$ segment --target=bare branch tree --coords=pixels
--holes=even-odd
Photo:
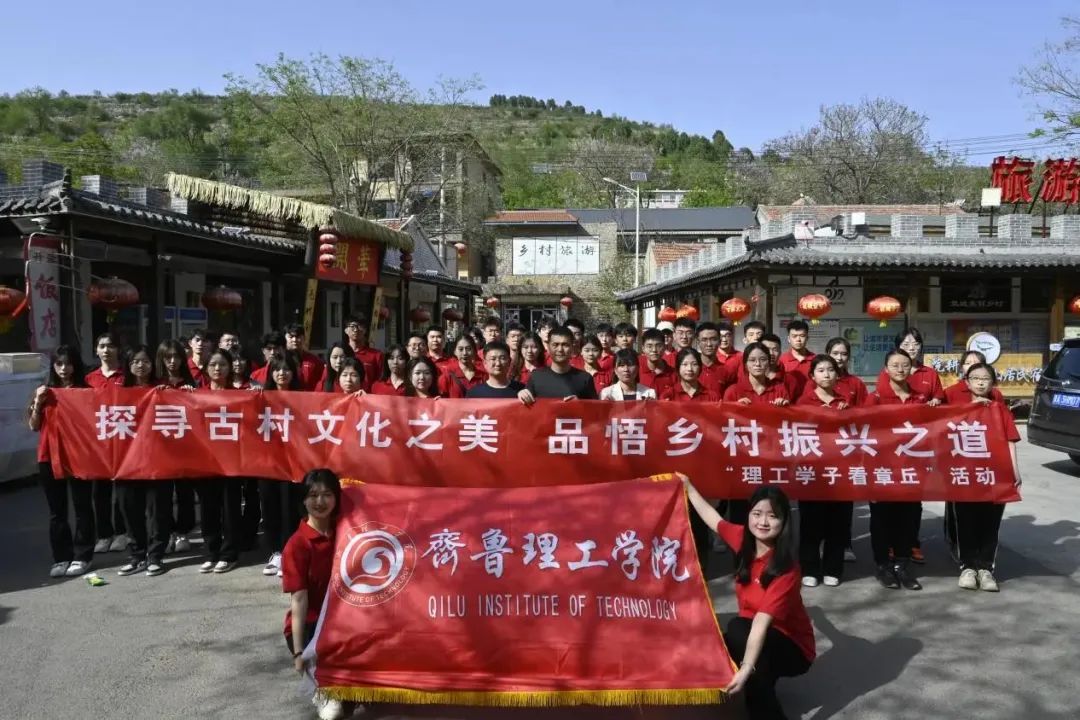
[[[1066,39],[1058,43],[1045,43],[1037,63],[1022,68],[1017,81],[1025,90],[1036,98],[1037,107],[1047,127],[1045,131],[1064,139],[1074,139],[1080,136],[1080,17],[1066,17],[1061,20],[1067,34]]]

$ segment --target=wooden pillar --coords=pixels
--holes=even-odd
[[[411,320],[409,316],[409,312],[408,291],[409,281],[399,277],[398,313],[399,321],[397,328],[397,335],[396,342],[399,344],[404,344],[409,333],[411,324]]]
[[[1065,278],[1061,273],[1055,275],[1052,300],[1049,317],[1049,343],[1057,343],[1064,337],[1065,317],[1065,305],[1067,301]]]
[[[149,347],[155,348],[169,336],[164,319],[164,308],[166,304],[166,273],[161,257],[164,252],[164,243],[156,234],[153,238],[153,248],[151,258],[151,277],[148,307],[149,320],[147,334],[147,343]]]

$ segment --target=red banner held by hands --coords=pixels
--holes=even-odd
[[[662,402],[542,401],[528,408],[513,400],[423,400],[369,395],[361,397],[303,392],[199,392],[108,388],[54,391],[57,407],[47,428],[55,472],[83,478],[151,479],[230,476],[262,477],[296,481],[312,468],[330,467],[343,476],[376,483],[470,487],[519,487],[593,483],[674,471],[686,472],[707,497],[745,497],[759,484],[779,485],[794,498],[826,500],[935,500],[1011,502],[1019,499],[1001,409],[993,406],[881,406],[843,410]]]
[[[407,702],[511,706],[674,704],[717,703],[734,673],[722,639],[694,549],[682,484],[676,480],[651,481],[647,479],[578,487],[495,489],[424,488],[366,485],[346,488],[338,526],[332,580],[314,641],[316,684],[331,696],[363,702]]]

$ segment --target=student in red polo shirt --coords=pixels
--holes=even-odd
[[[592,376],[598,397],[601,391],[612,383],[613,373],[603,369],[600,363],[603,348],[597,336],[589,335],[582,340],[580,356],[574,360],[580,359],[580,363],[571,362],[571,365],[583,370]]]
[[[290,607],[285,617],[284,637],[292,657],[292,667],[303,676],[312,658],[303,655],[306,646],[312,639],[330,582],[333,564],[335,530],[341,502],[341,490],[339,478],[330,469],[311,470],[303,478],[303,505],[307,514],[288,541],[282,555],[282,590],[290,595]],[[319,718],[347,717],[353,709],[350,704],[318,696],[316,702]]]
[[[371,393],[375,395],[390,395],[404,397],[406,385],[405,376],[405,371],[409,358],[407,350],[402,345],[393,345],[387,349],[384,355],[384,365],[381,378],[372,384]]]
[[[780,406],[788,405],[793,401],[789,389],[782,380],[776,377],[770,377],[770,351],[763,343],[759,342],[747,346],[743,351],[743,369],[736,381],[726,389],[723,399],[726,402],[737,402],[744,405],[759,404],[770,404]]]
[[[364,389],[369,392],[372,386],[380,377],[383,367],[383,353],[369,345],[367,320],[361,316],[355,315],[346,319],[344,331],[347,339],[347,344],[353,356],[357,358],[364,366],[365,385]]]
[[[307,351],[303,324],[295,323],[286,326],[284,333],[286,348],[286,352],[293,355],[299,379],[300,389],[307,391],[316,391],[319,387],[319,381],[323,374],[324,364],[318,357]]]
[[[636,327],[629,323],[625,322],[621,322],[616,325],[614,329],[615,335],[615,351],[626,349],[636,351],[636,344],[639,332]]]
[[[810,373],[810,364],[815,354],[807,346],[809,330],[809,325],[806,321],[795,319],[788,324],[788,341],[789,349],[779,357],[779,364],[784,370],[786,374],[797,378],[798,382],[797,392],[800,396],[808,381]]]
[[[277,356],[283,355],[285,351],[285,339],[283,334],[278,332],[272,332],[263,334],[261,348],[263,359],[263,364],[252,371],[249,380],[252,386],[258,388],[264,387],[267,382],[270,362]]]
[[[912,360],[912,368],[909,383],[912,389],[917,393],[926,397],[927,404],[933,406],[942,404],[945,400],[945,393],[939,377],[936,371],[922,363],[923,347],[923,337],[917,328],[908,328],[896,336],[893,347],[904,351]],[[887,372],[884,368],[878,375],[878,386],[887,385],[889,377]]]
[[[811,501],[799,500],[799,549],[804,586],[815,587],[821,582],[830,587],[838,586],[841,582],[845,552],[849,546],[853,512],[853,503],[849,501]],[[841,369],[835,359],[828,355],[818,355],[811,361],[811,381],[797,403],[801,406],[830,408],[840,412],[856,406],[837,388]]]
[[[956,536],[956,549],[961,569],[958,586],[963,589],[998,592],[999,586],[993,574],[998,544],[998,538],[1005,504],[988,502],[955,502],[946,504],[953,516]],[[968,386],[974,401],[989,406],[1001,416],[1009,446],[1011,460],[1018,487],[1021,481],[1017,458],[1016,445],[1020,439],[1013,416],[1004,403],[993,399],[997,376],[992,366],[986,363],[976,363],[967,368],[964,381]]]
[[[412,332],[408,338],[405,347],[409,360],[422,356],[426,356],[427,352],[427,342],[425,333],[419,332]]]
[[[614,340],[615,336],[613,327],[610,323],[602,322],[596,326],[596,336],[600,343],[602,349],[599,361],[601,368],[606,371],[612,372],[614,367]]]
[[[342,393],[348,395],[364,395],[365,369],[358,359],[351,357],[343,360],[341,366],[333,392]]]
[[[688,401],[701,402],[717,402],[721,399],[715,392],[701,381],[702,355],[696,350],[692,348],[686,348],[678,352],[675,358],[675,367],[677,379],[666,387],[660,397],[661,400],[684,402]]]
[[[739,669],[725,690],[732,695],[744,690],[748,715],[753,720],[786,717],[774,691],[778,678],[802,675],[809,670],[816,656],[814,630],[801,598],[800,569],[795,557],[795,541],[789,500],[781,490],[770,486],[759,487],[750,497],[748,523],[740,526],[726,521],[683,475],[688,499],[701,519],[718,534],[735,555],[735,586],[738,614],[728,622],[723,638]]]
[[[300,490],[295,489],[294,483],[268,479],[259,479],[259,493],[262,503],[263,535],[268,548],[271,552],[267,563],[262,570],[263,575],[270,577],[282,577],[282,552],[288,537],[288,528],[293,527],[299,516]],[[263,392],[275,392],[281,390],[296,391],[301,390],[297,369],[291,353],[274,357],[268,364],[268,377]]]
[[[715,359],[722,364],[726,364],[730,360],[740,354],[735,347],[733,326],[725,320],[716,323],[718,342],[715,354]]]
[[[724,391],[733,378],[729,372],[724,361],[717,359],[721,356],[719,350],[721,327],[711,322],[703,322],[698,325],[696,333],[698,349],[701,359],[701,369],[700,382],[719,399],[723,396]]]
[[[71,345],[60,345],[51,354],[47,383],[37,389],[27,410],[29,429],[40,433],[37,452],[39,479],[49,507],[49,540],[54,562],[48,575],[52,578],[81,576],[90,569],[94,552],[95,526],[91,483],[69,477],[56,478],[53,474],[47,433],[40,431],[56,409],[52,388],[86,387],[82,359]],[[75,520],[74,535],[69,521],[68,506],[69,491]]]
[[[767,329],[763,322],[754,320],[743,324],[743,344],[744,348],[750,344],[756,342],[760,342],[766,333]],[[739,350],[734,353],[725,361],[725,365],[728,371],[730,377],[735,378],[742,366],[742,355],[743,351]]]
[[[338,392],[337,381],[344,360],[354,358],[350,345],[345,342],[334,342],[327,353],[327,361],[317,385],[317,390],[324,392]],[[370,384],[365,380],[365,389],[369,388]],[[368,366],[364,365],[365,377]],[[381,361],[380,366],[375,372],[381,371]]]
[[[838,375],[835,386],[835,392],[844,399],[848,406],[854,407],[867,404],[869,397],[869,392],[864,382],[858,377],[849,372],[849,367],[851,352],[851,345],[844,337],[835,337],[826,342],[825,353],[836,361],[838,369]],[[814,391],[813,383],[808,383],[804,393],[809,393]]]
[[[183,343],[176,339],[163,341],[157,348],[155,360],[155,375],[161,386],[175,389],[194,390],[197,384],[190,371],[185,347]],[[196,522],[194,481],[180,479],[171,481],[176,501],[176,511],[171,525],[173,533],[166,548],[166,553],[191,551],[191,544],[188,537],[194,529]]]
[[[665,351],[665,342],[663,332],[653,328],[645,331],[642,335],[642,351],[639,362],[639,382],[653,389],[659,397],[663,392],[674,380],[674,369],[663,360],[663,355]]]
[[[216,349],[218,336],[214,333],[205,329],[196,329],[189,340],[190,356],[188,360],[189,371],[198,386],[205,382],[205,365],[211,353]]]
[[[406,367],[406,389],[405,396],[423,399],[439,399],[438,388],[439,372],[435,364],[427,357],[411,359]]]
[[[117,552],[126,551],[130,540],[126,533],[126,525],[118,506],[114,502],[114,483],[109,480],[94,480],[92,490],[96,521],[97,540],[94,549],[94,553]],[[88,387],[98,389],[110,386],[123,386],[125,378],[119,342],[112,333],[103,333],[96,339],[95,346],[96,354],[100,361],[99,367],[86,374],[85,381]]]
[[[760,341],[769,351],[770,357],[769,378],[778,380],[784,384],[793,402],[802,394],[805,383],[800,375],[787,373],[779,361],[782,354],[782,342],[778,335],[767,333],[762,336]]]
[[[427,356],[437,368],[441,371],[442,367],[455,361],[451,355],[446,354],[444,345],[445,339],[445,335],[442,327],[433,325],[429,327],[425,334],[426,340]]]
[[[521,355],[522,363],[516,379],[523,384],[527,384],[531,373],[540,368],[547,367],[547,361],[544,342],[538,334],[530,333],[523,338],[521,346]]]
[[[463,334],[454,342],[454,354],[456,362],[447,364],[442,368],[438,382],[438,392],[442,397],[459,399],[464,398],[470,389],[484,383],[486,379],[486,371],[478,370],[476,366],[476,345],[474,339],[467,334]]]
[[[870,522],[871,543],[877,570],[877,580],[885,588],[896,589],[902,586],[911,590],[921,590],[922,586],[910,570],[912,551],[916,546],[921,520],[921,502],[870,502],[871,515]],[[885,361],[887,382],[878,384],[874,394],[877,404],[884,405],[907,404],[929,404],[929,398],[915,389],[910,383],[912,359],[904,350],[894,349],[887,354]]]
[[[672,344],[669,350],[664,354],[663,359],[671,367],[676,367],[676,357],[681,350],[692,347],[693,342],[696,330],[696,323],[691,319],[687,317],[683,317],[675,319],[672,330]]]

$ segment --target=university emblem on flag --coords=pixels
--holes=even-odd
[[[395,526],[378,522],[367,522],[349,530],[348,539],[336,561],[337,572],[333,574],[331,584],[333,591],[348,604],[359,607],[379,605],[395,596],[407,585],[412,576],[416,561],[416,547],[407,532]]]

